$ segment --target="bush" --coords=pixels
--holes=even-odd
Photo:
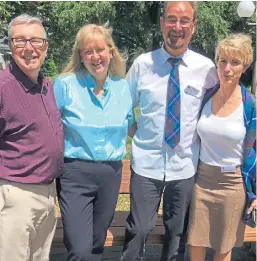
[[[47,59],[46,60],[42,68],[42,70],[45,76],[51,78],[52,78],[58,74],[59,73],[55,62],[52,56]]]

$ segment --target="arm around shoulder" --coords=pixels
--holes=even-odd
[[[210,60],[209,62],[208,69],[209,67],[205,80],[205,85],[204,83],[205,89],[207,89],[212,88],[216,86],[219,82],[217,71],[217,68],[216,68],[214,63]]]

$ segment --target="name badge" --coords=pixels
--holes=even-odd
[[[222,173],[226,173],[230,172],[231,173],[235,173],[236,171],[236,165],[230,165],[226,166],[221,166],[221,171]]]
[[[187,86],[185,90],[185,94],[186,93],[193,96],[198,98],[200,91],[200,90],[192,86]]]

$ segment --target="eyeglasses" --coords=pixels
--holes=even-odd
[[[189,27],[193,21],[194,20],[184,19],[180,19],[182,20],[175,18],[164,18],[165,22],[167,25],[174,26],[179,22],[180,26],[184,28]]]
[[[33,38],[29,39],[19,38],[11,38],[11,40],[15,48],[24,48],[26,45],[28,41],[32,47],[36,49],[39,49],[43,47],[46,41],[46,39],[42,38]]]

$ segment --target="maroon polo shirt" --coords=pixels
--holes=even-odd
[[[60,114],[56,106],[54,95],[51,83],[40,74],[39,77],[39,84],[33,83],[28,76],[26,76],[12,60],[10,66],[0,73],[0,179],[8,180],[21,183],[45,184],[49,184],[57,177],[61,175],[63,166],[63,132]]]

